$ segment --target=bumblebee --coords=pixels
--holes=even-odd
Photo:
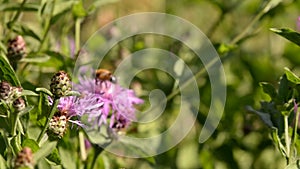
[[[105,69],[99,69],[97,70],[96,70],[95,74],[96,76],[95,81],[96,79],[96,84],[98,84],[98,82],[111,81],[109,82],[116,83],[116,77],[112,75],[112,74],[109,70]]]

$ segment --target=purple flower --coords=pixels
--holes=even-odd
[[[117,84],[112,83],[109,81],[103,81],[98,84],[95,83],[95,79],[85,77],[81,77],[79,80],[79,84],[74,84],[74,89],[80,92],[84,95],[88,94],[92,94],[98,98],[98,103],[102,103],[101,111],[96,111],[85,113],[89,115],[89,120],[93,119],[97,119],[96,122],[99,127],[102,123],[106,124],[109,120],[109,126],[112,128],[126,128],[131,122],[131,121],[135,119],[135,105],[143,103],[143,100],[135,96],[135,94],[133,90],[123,88]]]
[[[81,126],[85,126],[81,123],[87,123],[81,121],[81,118],[86,117],[88,123],[99,127],[104,124],[108,124],[110,128],[117,128],[115,129],[126,128],[135,118],[135,105],[143,103],[143,100],[135,96],[135,94],[133,90],[123,88],[117,84],[112,83],[109,81],[103,81],[98,84],[95,83],[95,79],[84,77],[79,77],[79,84],[73,84],[74,89],[82,94],[80,97],[74,96],[64,97],[60,98],[58,109],[61,112],[67,112],[67,117],[69,118],[74,117],[78,120],[68,120],[71,122]]]

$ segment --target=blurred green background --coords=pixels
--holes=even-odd
[[[300,71],[300,48],[270,31],[270,28],[281,28],[286,27],[297,30],[297,19],[299,15],[300,2],[295,0],[284,0],[266,13],[260,14],[269,1],[265,0],[133,0],[100,0],[96,1],[88,0],[83,2],[83,7],[88,10],[92,4],[96,4],[89,14],[81,18],[80,45],[84,44],[93,33],[106,24],[120,17],[139,12],[162,12],[182,17],[195,25],[209,38],[219,52],[225,70],[227,85],[227,97],[225,109],[221,122],[211,138],[202,144],[198,143],[199,134],[206,118],[210,102],[210,87],[209,80],[206,75],[199,78],[198,82],[201,100],[197,122],[186,138],[179,144],[167,152],[156,156],[150,159],[133,159],[121,157],[105,152],[99,157],[99,164],[104,163],[111,168],[187,168],[248,169],[253,168],[257,169],[284,168],[285,160],[275,148],[271,141],[268,129],[257,116],[246,111],[244,106],[251,105],[259,109],[259,100],[270,98],[262,92],[259,82],[264,81],[272,83],[276,86],[279,78],[284,72],[284,67],[288,67],[299,75]],[[52,57],[46,62],[34,62],[24,63],[17,72],[24,88],[31,89],[37,86],[43,86],[48,88],[49,80],[53,73],[61,69],[71,72],[74,63],[72,59],[70,45],[75,40],[75,21],[74,16],[66,4],[66,12],[49,27],[49,35],[41,51],[58,51],[56,55],[49,52],[37,52]],[[193,52],[179,42],[168,37],[147,35],[139,35],[125,40],[113,48],[106,56],[102,66],[109,69],[114,70],[122,59],[131,53],[145,48],[156,47],[172,51],[185,60],[195,73],[200,70],[201,64],[200,60],[195,60]],[[168,95],[172,90],[174,80],[165,73],[155,70],[147,70],[138,74],[132,86],[138,94],[146,100],[148,92],[156,88],[160,88]],[[155,122],[150,124],[140,125],[135,124],[128,133],[140,136],[148,136],[160,133],[168,128],[175,119],[179,104],[177,96],[169,101],[164,115]],[[43,35],[43,18],[36,16],[37,11],[24,11],[19,23],[25,25],[39,35]],[[4,33],[0,35],[2,42],[14,36],[18,31],[11,29],[7,29],[8,25],[2,24],[0,30]],[[25,36],[29,53],[38,51],[39,41],[29,36]],[[13,15],[11,10],[3,10],[5,6],[0,7],[0,17],[4,23]],[[64,8],[63,4],[55,9]],[[246,30],[246,34],[242,34]]]

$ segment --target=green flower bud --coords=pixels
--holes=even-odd
[[[66,96],[67,93],[71,91],[72,85],[71,86],[71,81],[67,73],[63,71],[60,71],[54,75],[51,80],[50,89],[55,98],[58,98]]]
[[[58,113],[55,115],[54,115],[50,121],[49,127],[48,134],[51,140],[52,139],[61,139],[65,133],[67,129],[67,125],[68,119],[66,116],[67,115],[61,115]]]

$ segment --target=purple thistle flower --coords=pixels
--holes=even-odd
[[[117,128],[115,129],[126,128],[135,118],[135,105],[143,103],[143,100],[135,96],[135,94],[133,90],[123,88],[117,84],[112,83],[109,81],[103,81],[98,84],[95,83],[95,79],[84,77],[79,77],[79,84],[73,84],[74,89],[83,95],[79,97],[75,96],[63,97],[59,100],[58,110],[62,112],[67,112],[67,118],[75,117],[79,120],[68,120],[71,122],[80,126],[84,126],[80,120],[80,119],[84,116],[87,117],[87,122],[91,123],[93,126],[97,126],[99,127],[104,124],[108,124],[110,128]]]
[[[93,94],[93,97],[98,97],[98,103],[103,103],[101,111],[93,112],[88,112],[89,120],[98,118],[96,123],[99,127],[104,123],[106,124],[109,119],[109,124],[110,128],[126,128],[131,122],[131,121],[135,119],[135,112],[136,110],[134,105],[143,103],[143,100],[135,96],[134,91],[129,89],[122,88],[122,87],[109,81],[103,81],[98,84],[95,83],[95,79],[85,77],[81,77],[79,80],[79,84],[74,84],[74,89],[84,94]]]

